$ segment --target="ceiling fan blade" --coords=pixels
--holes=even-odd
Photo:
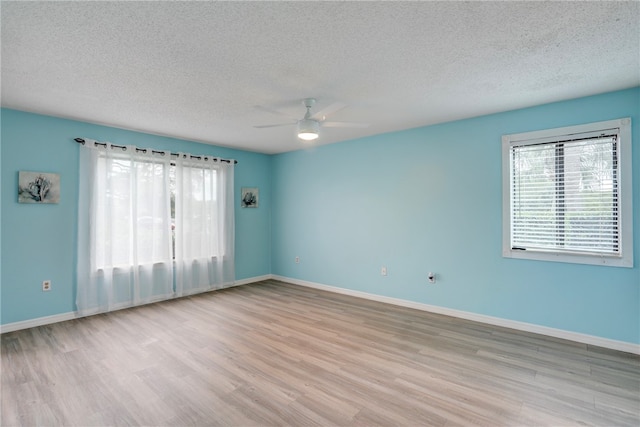
[[[297,120],[295,119],[289,115],[280,111],[263,106],[257,105],[254,108],[261,111],[287,118],[294,120]]]
[[[346,104],[340,103],[341,102],[337,102],[333,104],[332,104],[325,108],[315,113],[310,117],[315,120],[322,121],[328,116],[333,113],[338,111],[346,107]]]
[[[321,122],[321,126],[325,127],[346,128],[366,128],[370,126],[370,124],[368,123],[346,122],[331,122],[323,121],[325,122]]]
[[[289,126],[297,124],[294,122],[292,123],[283,123],[279,124],[261,125],[255,125],[252,127],[257,128],[269,128],[274,127]]]

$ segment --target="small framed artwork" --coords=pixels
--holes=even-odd
[[[246,208],[257,208],[259,203],[259,189],[255,187],[241,187],[241,207]]]
[[[59,174],[38,172],[20,171],[18,181],[18,203],[25,203],[50,204],[55,204],[59,203],[60,195],[60,178]]]

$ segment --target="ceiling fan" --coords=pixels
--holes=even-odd
[[[313,114],[311,113],[311,109],[316,103],[316,98],[307,98],[302,101],[303,105],[307,110],[303,118],[299,120],[291,118],[292,122],[276,124],[253,126],[256,128],[264,128],[297,125],[297,137],[306,141],[311,141],[317,139],[319,135],[319,127],[335,127],[365,128],[370,125],[365,123],[325,121],[327,116],[346,107],[346,105],[338,102],[331,105]],[[264,107],[256,106],[259,109],[274,114],[287,116],[284,113]]]

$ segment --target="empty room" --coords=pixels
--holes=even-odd
[[[97,2],[1,1],[0,284],[1,389],[0,426],[640,426],[640,2],[243,2]]]

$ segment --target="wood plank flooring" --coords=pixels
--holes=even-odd
[[[224,426],[477,426],[563,426],[567,425],[640,426],[640,356],[590,346],[273,281],[263,282],[6,334],[1,336],[1,426],[50,426],[131,425],[168,426],[197,425]]]

